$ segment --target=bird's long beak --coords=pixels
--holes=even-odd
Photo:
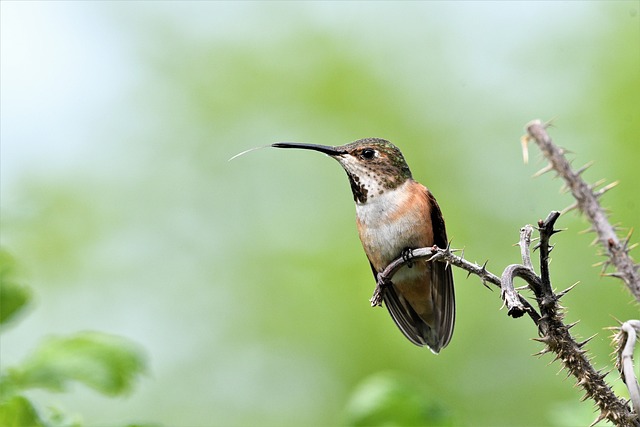
[[[297,143],[281,142],[272,144],[271,147],[278,148],[290,148],[303,149],[317,151],[321,152],[330,156],[336,156],[348,153],[346,151],[335,147],[315,144]]]

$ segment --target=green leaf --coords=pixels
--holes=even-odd
[[[10,399],[1,403],[0,404],[0,426],[7,427],[44,427],[35,409],[27,399],[21,396],[15,396]]]
[[[56,407],[49,406],[47,415],[43,417],[46,427],[82,427],[83,425],[82,418],[78,415],[70,415],[66,413],[62,410]]]
[[[31,291],[26,287],[18,283],[15,278],[15,261],[7,251],[0,249],[0,325],[3,325],[16,316],[27,304],[31,298]]]
[[[52,337],[45,340],[35,352],[19,367],[8,370],[11,381],[21,389],[34,388],[43,388],[55,391],[64,391],[70,381],[78,381],[106,395],[121,395],[130,391],[134,381],[145,369],[145,359],[138,347],[124,338],[99,332],[83,332],[69,337]]]
[[[436,401],[428,398],[421,393],[408,381],[392,373],[384,373],[374,375],[366,379],[354,392],[347,406],[347,426],[444,426],[453,425],[453,420],[446,408]]]

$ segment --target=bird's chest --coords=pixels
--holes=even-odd
[[[429,221],[429,208],[424,197],[419,194],[406,191],[403,187],[399,187],[365,203],[356,205],[358,231],[364,249],[369,259],[379,272],[392,261],[400,256],[405,248],[415,248],[433,245],[433,235]]]

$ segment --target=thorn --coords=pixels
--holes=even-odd
[[[612,277],[620,279],[622,279],[626,276],[624,274],[616,271],[617,272],[605,273],[601,273],[601,276],[606,277]]]
[[[575,152],[569,149],[563,147],[559,147],[561,154],[565,155],[568,154],[575,154]]]
[[[566,381],[572,374],[571,370],[567,369],[567,374],[565,378]]]
[[[606,182],[606,179],[600,179],[595,182],[589,185],[589,187],[592,191],[593,190],[601,185]]]
[[[619,325],[622,325],[623,322],[614,316],[612,314],[611,317],[617,322],[618,322]],[[619,327],[611,327],[611,329],[619,329]]]
[[[488,263],[488,260],[486,260],[481,268],[481,273],[487,273],[486,267]]]
[[[543,127],[546,129],[553,126],[553,121],[556,120],[556,117],[554,117],[548,120],[548,121],[543,123]]]
[[[608,259],[602,263],[602,269],[600,272],[600,274],[604,274],[604,273],[611,264],[611,259]]]
[[[564,215],[571,211],[576,209],[577,207],[578,209],[578,202],[576,202],[561,210],[561,214]]]
[[[632,244],[630,247],[629,242],[635,229],[631,228],[628,233],[623,240],[623,250],[627,252],[628,252],[638,246],[636,245],[638,244]]]
[[[591,232],[595,232],[595,229],[593,225],[588,228],[579,232],[578,234],[586,234]]]
[[[581,342],[577,343],[578,348],[582,349],[584,346],[596,336],[598,335],[596,334],[593,335],[585,340]]]
[[[582,387],[587,383],[589,382],[588,379],[584,378],[580,378],[576,383],[577,386]]]
[[[532,354],[532,356],[540,357],[541,356],[550,352],[551,351],[547,346],[540,351],[536,353]]]
[[[523,158],[523,162],[524,164],[528,164],[529,157],[528,148],[528,144],[530,140],[531,137],[527,134],[526,134],[521,137],[522,154]]]
[[[575,288],[575,286],[579,284],[581,282],[579,281],[578,281],[572,285],[564,290],[558,293],[557,292],[557,297],[560,298],[564,296],[569,292]]]
[[[543,343],[547,344],[550,340],[551,339],[547,336],[542,336],[544,337],[532,338],[532,340]]]
[[[601,379],[605,379],[611,372],[611,370],[609,370],[607,371],[602,374],[599,373],[602,371],[597,372],[601,375],[600,376]]]
[[[612,226],[613,230],[617,232],[618,231],[625,230],[626,228],[621,227],[621,223],[619,221],[618,223],[612,224]]]
[[[560,189],[559,192],[561,194],[565,194],[570,191],[570,187],[566,184],[563,184]]]
[[[533,177],[531,178],[536,178],[549,172],[553,170],[553,166],[549,163],[548,165],[539,170],[531,176]]]
[[[599,423],[606,418],[606,415],[604,413],[600,413],[600,414],[595,421],[592,422],[589,426],[589,427],[593,427]]]
[[[574,327],[574,326],[580,322],[580,320],[578,320],[574,322],[566,325],[566,329],[569,330]]]
[[[614,181],[596,192],[593,193],[593,195],[597,198],[601,197],[604,194],[608,191],[617,186],[620,182],[621,181]]]
[[[580,175],[589,168],[596,162],[592,160],[584,165],[574,173],[576,173],[576,175]]]

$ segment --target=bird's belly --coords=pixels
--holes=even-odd
[[[399,224],[382,224],[375,226],[368,226],[362,229],[360,235],[361,240],[365,249],[368,254],[376,254],[375,258],[379,259],[383,262],[387,264],[397,258],[405,247],[407,247],[404,236],[400,235],[405,233],[400,233]]]
[[[371,226],[360,227],[360,238],[364,248],[370,260],[378,271],[381,271],[390,263],[402,255],[402,251],[407,248],[417,248],[429,244],[425,240],[424,236],[419,232],[421,227],[408,219],[399,219],[392,222],[384,223]],[[408,269],[404,268],[397,274],[403,273],[412,275],[418,271],[405,271]]]
[[[382,271],[387,265],[400,256],[405,248],[417,248],[433,245],[433,234],[430,221],[430,209],[422,192],[409,191],[409,182],[397,189],[388,191],[368,203],[356,205],[358,231],[361,241],[369,259],[377,271]],[[417,274],[404,267],[400,273],[411,275]]]
[[[376,271],[381,272],[393,261],[401,256],[405,248],[417,248],[431,245],[424,233],[419,233],[419,224],[405,220],[399,220],[393,223],[381,225],[374,227],[361,228],[360,238],[369,259]],[[431,279],[431,265],[425,258],[412,261],[411,266],[405,264],[393,276],[392,281],[396,287],[396,291],[406,300],[410,303],[414,310],[427,322],[433,322],[433,303],[430,291]]]

